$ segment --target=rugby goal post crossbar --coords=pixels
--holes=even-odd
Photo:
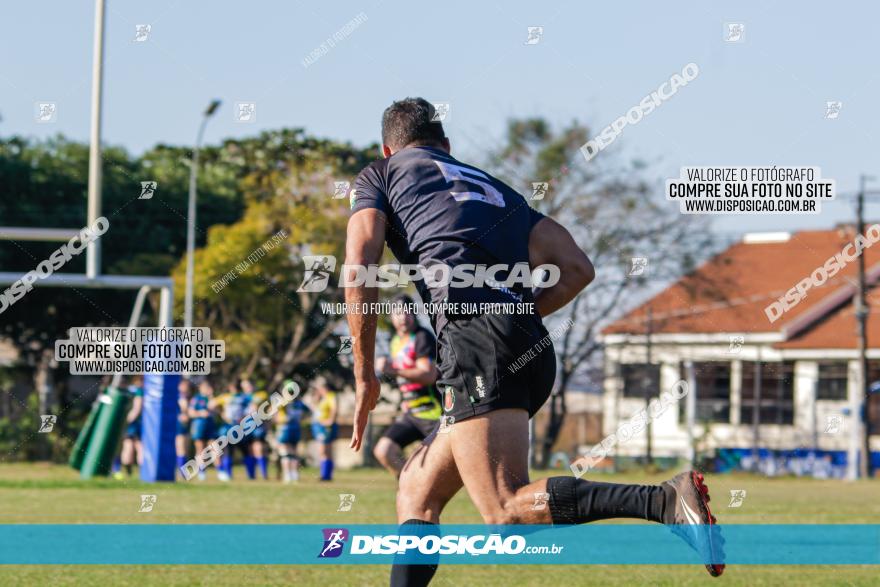
[[[45,242],[66,242],[80,233],[82,229],[69,228],[17,227],[10,227],[0,226],[0,240],[30,241]]]
[[[58,273],[34,281],[33,286],[45,287],[138,290],[128,324],[129,327],[136,327],[139,323],[146,297],[151,291],[158,290],[160,294],[160,304],[158,320],[158,327],[171,327],[173,323],[173,280],[169,277],[113,275],[100,275],[93,277],[83,274],[69,274]],[[153,401],[152,396],[146,399],[143,407],[144,423],[149,414],[152,424],[149,430],[146,423],[142,425],[143,438],[149,437],[150,442],[144,446],[144,458],[149,461],[149,467],[140,469],[141,479],[146,481],[167,480],[173,481],[175,476],[173,466],[167,455],[174,452],[174,434],[162,432],[167,426],[161,420],[169,420],[165,416],[173,410],[164,396],[173,389],[176,395],[177,375],[162,375],[159,384],[161,389],[159,401]],[[90,454],[90,433],[83,430],[77,440],[82,443],[80,465],[71,465],[83,472],[81,459]],[[21,279],[21,274],[0,272],[0,286],[7,286]],[[92,413],[97,414],[96,410],[101,408],[100,403],[110,396],[101,391],[92,406]],[[118,389],[123,375],[116,371],[110,384],[110,389]],[[177,408],[177,396],[174,395],[173,409]],[[157,473],[161,468],[162,474]]]
[[[138,290],[129,321],[129,328],[136,327],[140,320],[146,296],[151,290],[158,290],[160,294],[160,303],[157,327],[164,328],[173,326],[173,279],[169,277],[151,276],[103,275],[92,277],[83,274],[69,274],[57,273],[33,282],[33,286],[63,288],[68,287],[77,288]],[[0,286],[5,286],[13,284],[21,279],[21,275],[14,273],[0,272]],[[117,387],[121,379],[121,375],[117,372],[113,377],[112,387]]]
[[[158,327],[173,327],[173,279],[169,277],[153,276],[101,275],[90,277],[84,274],[74,274],[56,273],[33,282],[33,286],[40,287],[111,289],[139,290],[135,305],[138,319],[145,295],[151,290],[160,290],[160,307],[158,321]],[[0,272],[0,286],[8,286],[20,280],[23,275],[16,273]],[[133,310],[132,319],[136,318]]]
[[[150,290],[160,290],[160,309],[158,321],[160,327],[171,327],[173,323],[173,279],[169,277],[155,276],[102,275],[99,270],[92,274],[76,274],[56,273],[33,282],[32,286],[49,287],[67,287],[141,290],[147,288],[143,296]],[[66,228],[22,227],[0,227],[0,241],[62,242],[66,242],[79,235],[82,229]],[[22,275],[8,272],[0,272],[0,286],[10,285],[21,279]],[[138,319],[143,302],[140,291],[135,306]],[[96,240],[86,245],[87,249],[100,244]]]

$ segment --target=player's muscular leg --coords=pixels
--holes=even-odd
[[[672,505],[677,494],[673,486],[615,484],[577,479],[570,475],[549,478],[532,483],[528,483],[527,456],[528,450],[527,415],[524,410],[502,409],[453,424],[450,434],[455,462],[467,491],[487,524],[578,524],[614,518],[634,518],[669,524]]]
[[[398,522],[402,523],[414,519],[438,523],[441,511],[462,486],[462,481],[452,456],[449,433],[439,434],[435,432],[417,449],[407,461],[400,474],[397,501]]]
[[[388,470],[396,476],[400,477],[400,472],[405,462],[403,456],[401,447],[391,439],[386,437],[381,437],[378,441],[374,449],[374,455],[379,462]]]
[[[462,485],[453,459],[448,434],[440,434],[433,432],[409,459],[402,470],[399,481],[397,501],[398,520],[401,524],[401,533],[407,533],[409,528],[428,527],[438,524],[441,511]],[[421,587],[429,584],[437,569],[439,554],[427,564],[409,565],[396,562],[392,566],[390,581],[391,587]]]
[[[470,497],[487,524],[552,524],[549,509],[546,505],[546,480],[528,483],[528,416],[525,410],[515,409],[502,409],[455,423],[449,431],[455,463]]]

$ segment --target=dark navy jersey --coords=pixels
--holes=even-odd
[[[441,149],[429,147],[410,147],[397,152],[389,158],[374,162],[364,169],[356,180],[351,200],[353,212],[369,208],[381,210],[387,218],[386,243],[400,263],[430,266],[441,264],[452,268],[463,264],[486,265],[505,264],[511,268],[518,263],[528,263],[528,240],[531,229],[544,216],[529,206],[522,196],[506,184],[475,167],[460,162]],[[500,302],[531,301],[531,290],[519,284],[508,289],[484,287],[459,291],[455,288],[429,287],[420,279],[416,286],[423,301],[439,303],[446,301],[487,301]],[[495,281],[504,281],[508,276],[502,271],[496,274]],[[438,330],[445,324],[443,320],[434,327]]]

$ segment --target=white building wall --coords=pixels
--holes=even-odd
[[[661,365],[661,390],[668,390],[680,379],[680,364],[688,359],[696,362],[727,361],[731,363],[730,422],[710,424],[707,438],[700,446],[701,451],[712,448],[751,448],[753,444],[753,429],[750,422],[740,422],[740,414],[743,362],[795,360],[794,383],[794,425],[760,425],[760,446],[782,450],[817,447],[824,450],[847,450],[852,424],[852,414],[844,415],[849,405],[847,401],[815,400],[815,389],[818,378],[817,358],[844,359],[845,353],[816,353],[804,360],[765,345],[746,345],[733,350],[730,344],[692,344],[655,344],[652,348],[653,362]],[[608,436],[645,406],[643,398],[623,398],[623,383],[618,366],[622,363],[643,363],[645,359],[645,345],[626,344],[606,347],[603,436]],[[686,423],[679,413],[679,405],[674,405],[653,421],[652,432],[654,457],[687,456],[688,442]],[[622,456],[640,456],[645,454],[646,442],[645,432],[641,432],[626,442],[620,442],[612,453]],[[842,431],[826,433],[826,423],[834,416],[842,416]],[[850,398],[859,392],[854,371],[856,361],[851,361]],[[698,440],[706,434],[705,426],[697,423],[693,431]],[[880,448],[880,436],[871,438],[874,450]]]

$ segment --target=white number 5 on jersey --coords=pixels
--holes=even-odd
[[[490,178],[478,170],[440,161],[434,160],[446,182],[452,182],[456,181],[480,187],[485,193],[474,191],[457,192],[453,191],[449,192],[457,202],[469,201],[477,201],[504,208],[505,202],[503,196],[490,182]]]

